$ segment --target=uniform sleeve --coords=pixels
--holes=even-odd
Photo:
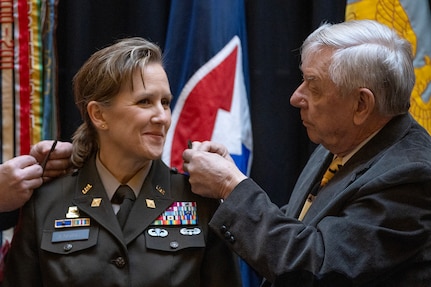
[[[4,212],[0,213],[0,231],[8,229],[16,225],[18,218],[19,210],[14,210],[16,211],[8,212]]]
[[[5,265],[5,276],[3,286],[6,287],[22,287],[29,286],[33,287],[42,286],[40,274],[38,255],[39,246],[37,242],[38,234],[34,217],[34,201],[31,199],[22,209],[22,218],[16,229],[17,230],[13,238],[10,249],[7,255]]]

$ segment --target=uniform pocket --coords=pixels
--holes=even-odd
[[[92,247],[96,245],[99,231],[99,229],[95,227],[87,227],[85,228],[73,228],[66,230],[47,230],[43,231],[42,239],[41,244],[41,249],[50,252],[58,254],[69,254],[87,249]]]

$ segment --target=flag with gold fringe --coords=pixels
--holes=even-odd
[[[50,139],[57,136],[56,111],[56,100],[55,89],[56,85],[55,70],[55,8],[57,0],[8,0],[0,2],[1,12],[1,24],[2,29],[1,38],[1,112],[2,130],[1,135],[2,149],[1,158],[2,162],[18,155],[28,154],[31,145],[43,139]]]
[[[395,30],[412,44],[414,59],[416,82],[412,92],[410,112],[415,119],[431,134],[431,44],[431,8],[428,0],[347,0],[346,13],[346,21],[357,19],[372,19],[386,25]]]

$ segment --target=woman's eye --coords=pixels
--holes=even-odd
[[[138,102],[140,105],[146,105],[150,104],[150,100],[148,99],[143,99]]]
[[[169,107],[171,102],[170,99],[162,99],[161,102],[163,106]]]

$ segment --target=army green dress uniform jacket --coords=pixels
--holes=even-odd
[[[218,201],[202,198],[192,193],[186,176],[169,169],[161,160],[155,160],[128,217],[123,234],[112,207],[97,172],[94,157],[81,169],[73,174],[58,179],[35,190],[33,197],[23,208],[21,220],[6,261],[5,287],[38,286],[74,286],[107,286],[159,287],[178,286],[240,286],[238,260],[222,241],[210,231],[207,224],[219,204]],[[155,219],[175,202],[195,202],[197,207],[197,225],[152,225]],[[79,216],[72,222],[66,217],[71,207]]]

